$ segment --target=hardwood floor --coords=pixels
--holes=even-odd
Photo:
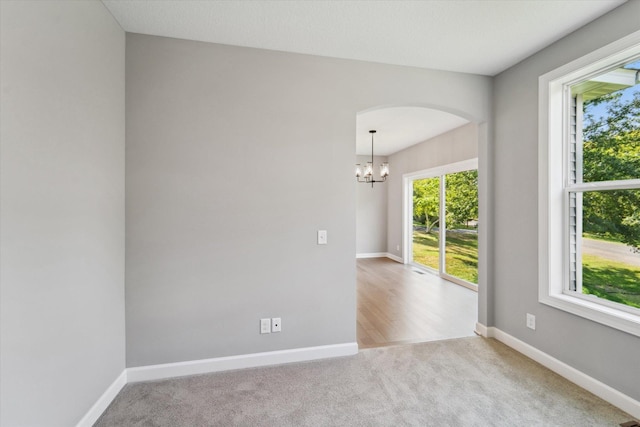
[[[418,342],[473,336],[477,315],[477,293],[471,290],[444,280],[435,275],[428,273],[420,274],[411,266],[401,264],[386,258],[357,259],[357,297],[358,301],[357,320],[357,340],[360,348],[369,348],[403,343]]]

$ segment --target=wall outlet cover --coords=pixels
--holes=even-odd
[[[271,331],[275,333],[277,332],[281,332],[281,326],[282,328],[281,322],[281,318],[272,318],[271,321]]]
[[[526,326],[531,329],[534,330],[536,329],[536,319],[535,315],[528,313],[527,312],[526,319]]]

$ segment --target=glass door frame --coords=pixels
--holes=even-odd
[[[448,274],[446,272],[446,223],[445,219],[446,209],[445,195],[446,189],[446,179],[444,175],[478,169],[478,158],[466,160],[419,171],[403,174],[403,221],[402,244],[403,263],[436,274],[445,279],[452,282],[476,291],[478,290],[478,285]],[[440,216],[438,225],[439,233],[439,242],[438,270],[413,261],[413,181],[436,177],[440,177],[439,190],[440,201],[439,212]]]

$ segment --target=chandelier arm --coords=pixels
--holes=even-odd
[[[361,178],[357,178],[357,182],[362,183],[370,183],[374,182],[377,183],[384,182],[386,181],[386,177],[382,177],[382,179],[380,180],[362,180]]]

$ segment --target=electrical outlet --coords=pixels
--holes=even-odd
[[[534,330],[536,329],[536,319],[535,315],[528,313],[526,315],[526,326],[531,329]]]
[[[327,243],[327,231],[325,230],[318,230],[317,233],[317,244],[320,245],[326,245]]]
[[[396,251],[400,251],[400,245],[397,245],[396,247]]]
[[[271,319],[267,318],[264,318],[260,319],[260,333],[263,334],[267,334],[271,333]]]
[[[271,328],[272,332],[276,333],[277,332],[281,332],[281,318],[272,318],[271,321]]]

